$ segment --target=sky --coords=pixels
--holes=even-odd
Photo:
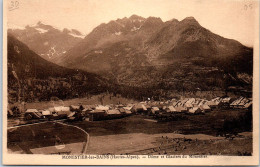
[[[79,30],[85,35],[91,32],[94,28],[102,23],[107,23],[118,18],[129,17],[134,14],[147,18],[148,16],[160,17],[164,22],[174,18],[179,20],[179,21],[187,17],[192,16],[204,27],[215,33],[224,37],[237,40],[247,46],[253,46],[255,38],[254,30],[255,26],[256,13],[259,9],[258,1],[250,0],[15,0],[18,2],[15,9],[11,8],[11,4],[13,0],[9,0],[7,4],[7,20],[8,24],[22,27],[35,24],[39,21],[61,29],[66,28]]]

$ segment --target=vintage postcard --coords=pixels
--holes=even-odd
[[[7,165],[258,165],[259,159],[259,0],[85,0],[5,0],[4,4],[3,33],[3,150],[3,163]]]

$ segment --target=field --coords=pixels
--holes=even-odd
[[[201,134],[191,135],[186,135],[170,133],[151,134],[135,133],[130,134],[110,135],[102,136],[98,136],[90,137],[89,145],[87,151],[88,154],[121,154],[144,155],[158,155],[162,154],[173,155],[183,155],[181,154],[190,155],[250,155],[252,151],[252,138],[251,133],[243,133],[238,137],[232,140],[226,139],[223,137],[217,137],[206,135]]]
[[[231,122],[239,119],[247,114],[247,112],[243,110],[215,110],[210,112],[203,115],[186,115],[184,114],[180,117],[183,118],[175,121],[167,121],[163,122],[159,121],[148,121],[147,118],[152,118],[145,115],[135,115],[127,117],[120,119],[101,121],[87,122],[88,121],[79,122],[75,122],[72,124],[80,127],[88,132],[92,136],[114,135],[117,134],[141,133],[150,134],[167,133],[171,133],[175,132],[183,134],[204,134],[216,136],[222,134],[219,134],[223,129],[224,124]],[[243,132],[244,127],[237,126],[232,129],[238,132]],[[245,126],[242,121],[240,126]],[[231,133],[231,131],[228,132]]]
[[[31,154],[55,154],[64,153],[77,154],[84,153],[86,149],[87,143],[89,142],[89,138],[88,134],[84,131],[78,128],[59,122],[41,122],[31,125],[29,124],[22,126],[11,128],[8,131],[8,137],[7,148],[10,153]]]
[[[242,120],[240,122],[241,126],[237,126],[233,128],[229,125],[227,120],[233,120],[229,123],[232,124],[242,117],[245,117],[246,111],[240,110],[216,110],[204,115],[185,115],[183,120],[172,121],[168,122],[162,122],[151,119],[143,115],[135,115],[121,119],[92,122],[75,122],[72,124],[82,128],[90,134],[90,141],[87,153],[92,154],[169,154],[174,155],[183,154],[226,155],[251,155],[252,151],[252,132],[243,132],[245,128]],[[226,125],[230,128],[225,128]]]
[[[203,114],[195,115],[183,114],[175,114],[176,120],[170,121],[165,121],[159,120],[154,117],[140,114],[134,115],[119,119],[99,121],[86,121],[66,122],[64,123],[79,127],[86,131],[89,135],[89,142],[86,153],[91,154],[151,154],[156,155],[161,154],[176,155],[180,154],[213,155],[252,155],[252,129],[251,124],[252,116],[250,111],[239,109],[214,109],[213,111]],[[67,132],[62,135],[67,144],[74,143],[69,132]],[[15,120],[9,120],[10,123]]]

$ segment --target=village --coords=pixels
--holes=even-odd
[[[186,98],[178,100],[173,99],[166,101],[153,101],[149,99],[145,101],[138,103],[101,105],[87,105],[81,104],[66,106],[61,105],[39,110],[35,108],[24,109],[24,112],[21,112],[18,107],[14,107],[8,110],[8,118],[16,117],[23,118],[24,121],[39,120],[46,120],[65,119],[69,121],[98,121],[114,119],[118,119],[122,118],[136,114],[150,116],[151,120],[150,121],[156,120],[157,121],[172,121],[176,119],[180,119],[183,114],[188,115],[186,114],[192,115],[203,114],[207,113],[216,109],[241,109],[249,111],[252,111],[252,98],[241,97],[237,98],[225,97],[217,97],[213,99],[209,100],[202,99],[198,98]]]
[[[199,98],[192,98],[174,99],[163,101],[156,101],[148,99],[141,102],[132,102],[123,100],[115,104],[97,104],[85,104],[84,102],[76,104],[79,100],[71,101],[70,104],[59,100],[53,103],[53,107],[46,107],[43,109],[36,106],[34,108],[29,105],[23,110],[19,110],[19,106],[8,109],[8,122],[10,141],[7,146],[12,152],[16,150],[16,145],[20,143],[20,140],[26,142],[27,138],[24,134],[17,140],[16,135],[22,131],[29,133],[32,139],[38,136],[40,140],[44,140],[41,147],[35,145],[30,149],[32,153],[57,154],[68,154],[81,151],[83,147],[86,154],[109,155],[206,155],[230,155],[249,156],[252,152],[252,116],[252,99],[241,96],[236,98],[226,97],[217,97],[210,100]],[[56,145],[52,146],[54,140],[56,144],[61,142],[68,146],[57,149]],[[43,143],[50,144],[50,150]],[[27,153],[24,149],[17,149]],[[51,135],[55,130],[55,136]],[[84,134],[88,134],[87,140]],[[73,147],[69,146],[72,143]],[[110,143],[108,146],[106,142]],[[87,142],[87,149],[85,146]]]

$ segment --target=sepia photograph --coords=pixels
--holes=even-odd
[[[3,163],[11,165],[151,165],[259,165],[259,15],[259,0],[253,0],[84,0],[8,0],[4,2],[3,55]]]

